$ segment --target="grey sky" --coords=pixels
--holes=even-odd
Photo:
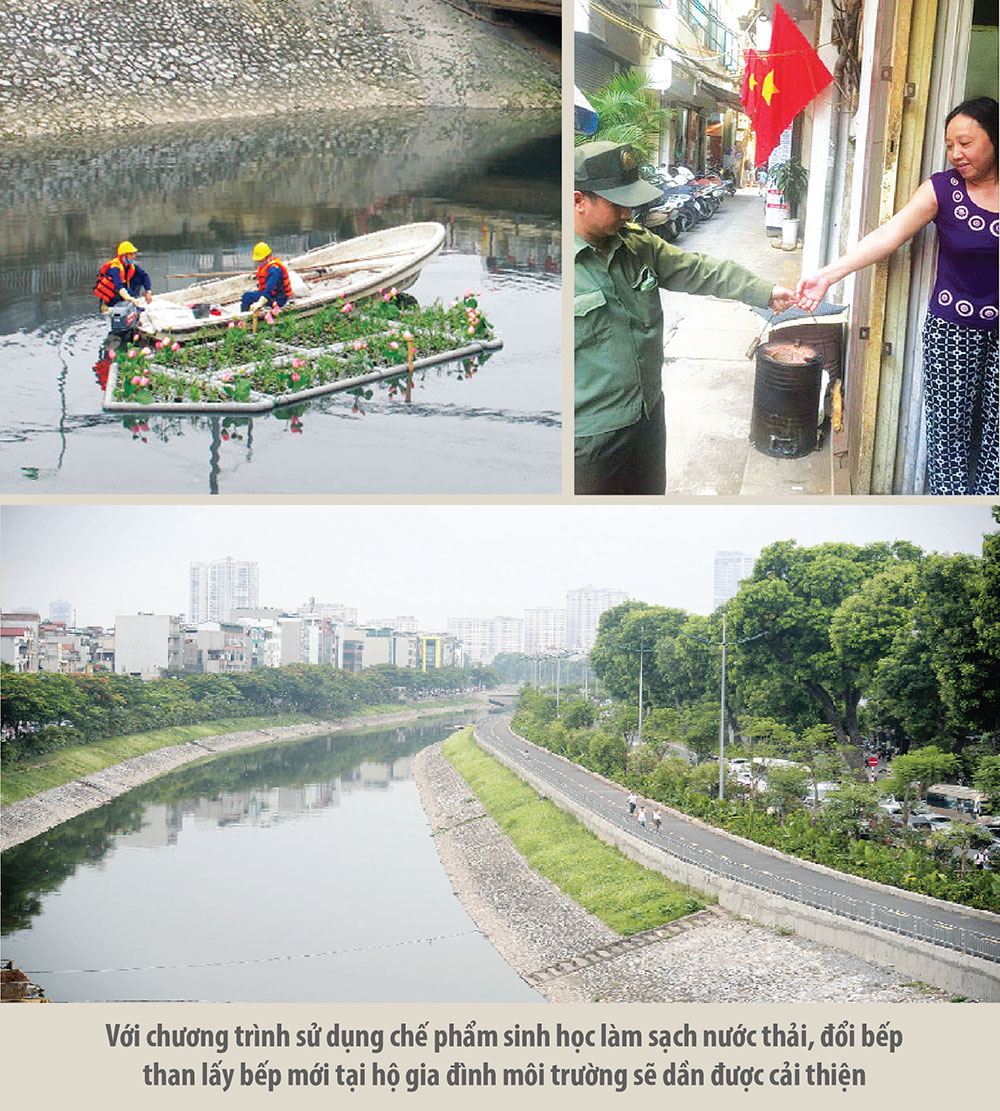
[[[0,537],[0,595],[4,609],[28,605],[46,616],[52,599],[71,601],[80,624],[112,625],[116,613],[185,613],[190,562],[231,557],[259,562],[261,604],[295,608],[308,598],[357,606],[361,620],[413,614],[425,629],[443,629],[447,617],[506,615],[520,617],[525,607],[564,605],[566,591],[585,585],[620,588],[645,601],[706,613],[711,610],[713,561],[716,550],[740,550],[756,556],[767,543],[791,538],[806,546],[836,539],[862,544],[874,540],[909,539],[927,550],[981,552],[982,533],[996,530],[987,504],[921,503],[648,506],[614,505],[527,505],[141,506],[71,505],[3,507]]]

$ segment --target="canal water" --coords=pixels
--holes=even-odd
[[[18,494],[204,494],[551,493],[560,491],[561,315],[560,145],[558,113],[436,109],[377,118],[351,113],[317,113],[148,129],[130,137],[94,137],[5,145],[0,157],[0,388],[5,400],[0,423],[0,489]],[[446,226],[446,246],[409,291],[423,304],[475,292],[505,347],[474,366],[453,363],[423,372],[409,406],[385,384],[371,388],[371,397],[333,395],[298,408],[251,418],[104,414],[96,364],[106,331],[92,293],[97,270],[125,236],[136,242],[155,291],[185,287],[196,273],[249,268],[252,244],[262,238],[282,257],[378,229],[426,219]]]
[[[416,752],[454,732],[455,724],[425,723],[383,731],[326,736],[229,755],[171,773],[2,854],[3,951],[56,1001],[516,1002],[540,999],[477,930],[453,892],[439,859],[409,766]]]

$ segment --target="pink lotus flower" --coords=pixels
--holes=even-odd
[[[299,358],[293,358],[291,365],[295,368],[299,368],[305,366],[305,361]]]
[[[354,307],[353,303],[347,302],[341,309],[342,314],[348,314],[352,311]]]
[[[150,357],[153,353],[151,349],[147,346],[141,350],[141,355],[144,357]]]
[[[367,342],[360,339],[356,339],[353,344],[354,350],[361,350],[367,348]]]
[[[221,381],[228,382],[233,380],[233,372],[227,369],[220,377]]]
[[[398,342],[394,341],[390,341],[389,348],[393,350],[398,350],[399,346]]]
[[[180,350],[180,343],[176,341],[171,345],[171,350],[175,352]]]
[[[233,329],[235,325],[235,321],[230,320],[227,324],[227,329]]]
[[[265,315],[265,321],[269,324],[273,324],[274,320],[273,313],[269,310]]]
[[[297,382],[301,380],[301,375],[296,371],[292,371],[291,378],[292,382]]]
[[[150,379],[145,376],[140,377],[139,386],[145,387],[149,385]]]
[[[414,338],[412,333],[407,330],[402,333],[402,338],[405,340],[411,340]]]
[[[137,375],[133,375],[130,381],[133,386],[139,386],[141,382],[141,376]]]
[[[471,336],[475,335],[475,331],[476,331],[475,327],[471,326],[467,329],[467,333]]]
[[[164,346],[164,341],[158,339],[155,343],[156,350],[161,350]]]
[[[136,349],[132,348],[127,351],[127,356],[129,359],[133,359],[137,358],[138,354]]]

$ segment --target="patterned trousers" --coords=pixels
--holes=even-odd
[[[929,493],[935,495],[996,495],[1000,490],[1000,370],[998,366],[998,332],[994,329],[977,329],[945,321],[928,313],[923,328],[923,375]]]

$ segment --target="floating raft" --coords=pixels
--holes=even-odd
[[[301,403],[335,392],[356,391],[380,380],[405,379],[411,386],[413,373],[434,365],[492,354],[503,346],[478,308],[474,294],[445,308],[437,304],[428,308],[398,308],[392,292],[356,308],[349,301],[308,320],[271,318],[256,331],[243,327],[199,344],[171,343],[169,336],[152,347],[124,346],[109,367],[103,402],[105,411],[135,413],[207,413],[254,414]]]

